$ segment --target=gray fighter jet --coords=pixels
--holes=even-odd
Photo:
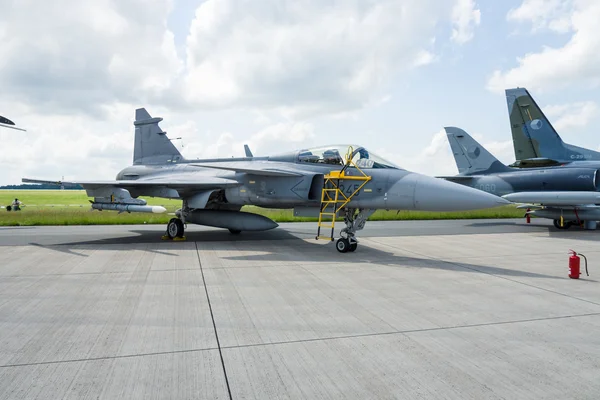
[[[158,125],[162,118],[152,118],[145,109],[137,109],[136,113],[133,164],[119,172],[115,180],[108,181],[76,182],[85,188],[94,209],[134,212],[165,212],[163,207],[149,206],[139,196],[157,197],[182,200],[182,206],[168,224],[165,237],[176,240],[184,237],[185,224],[190,223],[225,228],[235,234],[245,231],[267,230],[278,226],[275,222],[263,216],[240,211],[243,206],[248,205],[271,208],[294,209],[295,215],[319,217],[319,231],[316,235],[333,241],[335,216],[344,216],[344,228],[335,246],[339,252],[353,251],[357,248],[356,232],[364,227],[367,218],[377,209],[444,211],[482,209],[508,204],[506,200],[481,191],[404,170],[359,146],[338,145],[306,149],[273,156],[256,157],[246,148],[246,157],[219,159],[185,159]],[[330,237],[321,234],[321,228],[332,231]],[[25,182],[45,183],[50,181],[24,179]]]
[[[596,221],[600,219],[600,208],[594,204],[600,204],[600,173],[599,175],[600,163],[593,165],[589,162],[575,163],[567,163],[551,167],[512,168],[503,164],[474,139],[463,130],[455,127],[446,127],[445,130],[459,171],[459,175],[442,178],[500,196],[516,203],[529,203],[519,207],[528,209],[527,213],[540,217],[553,219],[556,227],[560,229],[566,229],[575,224],[584,225],[586,229],[596,229]]]

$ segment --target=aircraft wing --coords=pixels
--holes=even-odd
[[[22,131],[26,131],[25,129],[10,125],[6,124],[4,124],[0,123],[0,127],[3,127],[12,129]]]
[[[63,185],[66,187],[75,186],[79,186],[79,184],[78,183],[70,182],[57,181],[45,180],[22,178],[22,182],[25,183],[33,183],[44,184]]]
[[[197,178],[193,180],[179,179],[174,179],[171,177],[158,177],[153,179],[131,180],[95,181],[67,182],[22,178],[22,181],[26,183],[41,183],[61,185],[61,184],[74,185],[80,185],[87,189],[93,189],[110,186],[120,188],[138,188],[140,189],[154,187],[166,187],[175,189],[198,190],[216,189],[241,185],[238,181],[216,177],[203,177],[200,183]]]
[[[255,162],[242,163],[240,162],[231,163],[223,162],[218,163],[205,163],[191,164],[195,167],[216,169],[266,176],[291,177],[297,177],[306,175],[303,171],[297,170],[290,168],[273,168],[266,165],[262,166],[261,163]]]
[[[574,191],[571,192],[567,191],[560,192],[543,191],[539,192],[523,192],[513,193],[502,196],[504,198],[515,203],[524,203],[541,204],[547,206],[576,206],[600,204],[600,192]]]
[[[0,127],[3,127],[18,130],[23,131],[27,131],[24,129],[20,128],[16,126],[14,122],[7,118],[2,116],[0,116]]]
[[[472,180],[478,176],[464,176],[458,175],[456,176],[436,176],[436,178],[447,180],[453,182],[458,182],[458,183]]]

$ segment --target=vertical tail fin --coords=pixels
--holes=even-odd
[[[503,164],[467,133],[462,129],[454,127],[445,127],[446,134],[454,156],[456,164],[460,174],[467,175],[508,171],[511,170]]]
[[[158,125],[162,118],[152,118],[145,108],[136,109],[134,125],[135,127],[135,138],[133,164],[162,164],[173,163],[184,159],[181,154]]]
[[[515,88],[505,90],[512,134],[515,156],[516,160],[536,158],[540,158],[563,159],[565,150],[564,143],[550,122],[544,114],[533,98],[525,88]]]
[[[561,162],[579,160],[600,160],[600,153],[593,150],[587,149],[564,143],[559,135],[529,93],[524,87],[505,90],[513,140],[514,150],[516,160],[521,160],[535,158],[545,158]]]

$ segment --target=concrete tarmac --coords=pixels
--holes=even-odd
[[[161,226],[47,227],[0,228],[0,399],[37,399],[60,398],[143,399],[150,398],[205,399],[436,398],[459,399],[596,399],[600,393],[600,300],[598,232],[575,229],[560,231],[537,219],[531,226],[515,220],[475,221],[439,221],[370,222],[361,234],[357,253],[339,254],[331,243],[314,240],[316,224],[284,224],[274,231],[231,235],[226,231],[199,227],[189,228],[186,242],[163,242]],[[591,276],[575,280],[567,278],[569,248],[588,256]]]

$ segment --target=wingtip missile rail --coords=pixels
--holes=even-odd
[[[130,204],[112,203],[92,203],[92,208],[98,210],[106,210],[124,212],[129,212],[152,213],[163,213],[167,211],[165,207],[159,206],[137,205]]]

